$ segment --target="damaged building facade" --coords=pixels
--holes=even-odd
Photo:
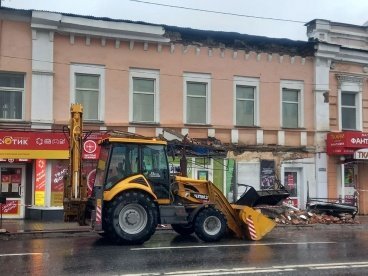
[[[317,19],[307,23],[307,33],[309,40],[316,41],[315,81],[316,115],[317,175],[317,181],[324,178],[318,171],[324,167],[323,163],[326,159],[327,176],[324,180],[328,183],[325,197],[338,199],[342,202],[354,204],[356,199],[360,214],[368,214],[368,157],[367,153],[368,141],[368,88],[367,84],[368,76],[368,23],[361,26]]]
[[[326,120],[326,99],[332,96],[327,87],[316,87],[316,80],[320,75],[316,70],[315,52],[318,41],[305,42],[246,35],[235,33],[197,30],[113,19],[38,11],[25,11],[0,8],[1,27],[0,68],[1,94],[13,95],[3,100],[0,107],[2,142],[10,130],[17,130],[33,132],[48,130],[55,132],[68,124],[70,103],[79,102],[84,106],[85,129],[97,133],[113,130],[126,131],[146,136],[164,136],[170,140],[182,136],[206,144],[226,149],[226,157],[213,155],[191,156],[188,163],[188,176],[212,181],[231,199],[242,193],[242,187],[236,188],[236,183],[251,185],[258,189],[270,188],[278,181],[291,191],[290,203],[304,209],[308,190],[311,197],[326,197],[330,194],[329,161],[324,140],[329,130],[331,120]],[[47,210],[61,209],[60,201],[54,201],[54,176],[60,178],[67,163],[66,148],[61,148],[64,154],[28,158],[9,163],[14,157],[3,155],[0,163],[2,174],[21,168],[20,186],[24,185],[19,202],[20,207]],[[44,186],[37,185],[36,168],[38,158],[46,163]],[[27,211],[23,211],[18,217],[27,217]],[[177,158],[171,161],[174,165],[180,163]],[[11,99],[22,102],[15,105]]]

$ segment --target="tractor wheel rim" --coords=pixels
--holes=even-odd
[[[210,216],[206,218],[204,222],[204,229],[207,234],[211,235],[215,235],[219,233],[221,229],[221,222],[219,218],[215,216]]]
[[[137,234],[139,233],[144,229],[147,224],[148,218],[146,211],[141,205],[137,204],[129,204],[125,206],[124,206],[122,210],[120,211],[119,216],[119,224],[122,230],[127,233],[130,234]]]

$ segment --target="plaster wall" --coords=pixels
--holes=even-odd
[[[7,72],[25,73],[25,106],[24,108],[25,112],[24,116],[25,121],[30,121],[31,107],[30,109],[31,101],[32,59],[32,36],[31,31],[27,22],[22,22],[3,20],[0,19],[0,71]]]
[[[73,45],[70,41],[69,36],[55,34],[54,45],[55,72],[54,85],[55,92],[54,103],[54,116],[56,122],[63,122],[69,117],[68,109],[70,98],[69,83],[69,64],[78,63],[103,65],[106,69],[105,98],[105,124],[110,125],[128,125],[129,105],[129,68],[135,68],[160,70],[160,123],[166,127],[183,127],[183,73],[204,73],[211,74],[211,124],[214,128],[230,130],[233,126],[233,76],[242,76],[260,78],[260,128],[274,130],[280,129],[280,80],[299,80],[304,81],[304,114],[305,128],[312,131],[314,126],[313,115],[314,110],[312,90],[313,76],[313,62],[308,58],[304,60],[300,57],[292,58],[288,56],[281,57],[277,54],[272,55],[251,53],[247,54],[239,50],[234,58],[234,51],[229,49],[213,49],[209,55],[210,49],[206,47],[202,47],[198,50],[193,46],[174,45],[174,50],[168,45],[162,45],[162,49],[158,50],[157,44],[149,44],[144,50],[144,44],[136,42],[132,48],[130,43],[121,41],[119,48],[116,49],[114,40],[107,40],[103,47],[100,39],[91,39],[88,46],[85,37],[75,37]]]

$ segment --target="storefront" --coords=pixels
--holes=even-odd
[[[330,198],[338,198],[341,202],[351,204],[357,204],[359,209],[359,214],[368,214],[368,133],[348,131],[343,132],[332,132],[327,135],[328,172],[328,193]]]
[[[68,170],[69,161],[69,155],[68,134],[60,132],[34,131],[0,131],[0,186],[1,196],[6,199],[1,208],[3,218],[14,218],[21,219],[25,218],[34,219],[61,219],[63,214],[63,201],[64,177]],[[83,174],[86,176],[90,194],[94,180],[94,173],[99,151],[97,144],[97,140],[102,136],[98,135],[90,135],[83,145]]]

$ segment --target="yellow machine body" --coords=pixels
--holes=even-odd
[[[167,142],[153,138],[137,137],[123,137],[109,136],[100,142],[101,150],[96,172],[96,178],[92,197],[87,200],[87,186],[81,174],[82,147],[83,137],[82,119],[83,107],[74,103],[71,107],[71,118],[69,127],[70,135],[70,156],[69,175],[66,179],[64,190],[64,217],[66,221],[78,220],[82,225],[85,221],[86,211],[90,209],[90,216],[93,229],[97,231],[104,231],[115,242],[141,243],[147,240],[153,234],[158,223],[168,223],[182,231],[193,231],[204,240],[212,241],[212,230],[201,229],[211,221],[220,222],[221,228],[218,228],[222,235],[224,230],[229,229],[237,238],[247,238],[251,240],[260,240],[275,227],[275,223],[258,211],[248,206],[230,204],[224,195],[212,182],[205,180],[197,180],[182,176],[170,176],[166,150]],[[206,223],[198,222],[200,216]]]
[[[197,180],[184,177],[176,177],[177,187],[172,191],[188,203],[194,203],[198,204],[203,203],[212,203],[226,216],[228,227],[238,238],[246,238],[250,240],[260,240],[276,226],[276,223],[272,220],[268,218],[259,211],[247,206],[231,204],[228,201],[221,191],[211,182],[206,180]],[[207,199],[204,195],[208,195]],[[193,190],[197,191],[194,194]]]

